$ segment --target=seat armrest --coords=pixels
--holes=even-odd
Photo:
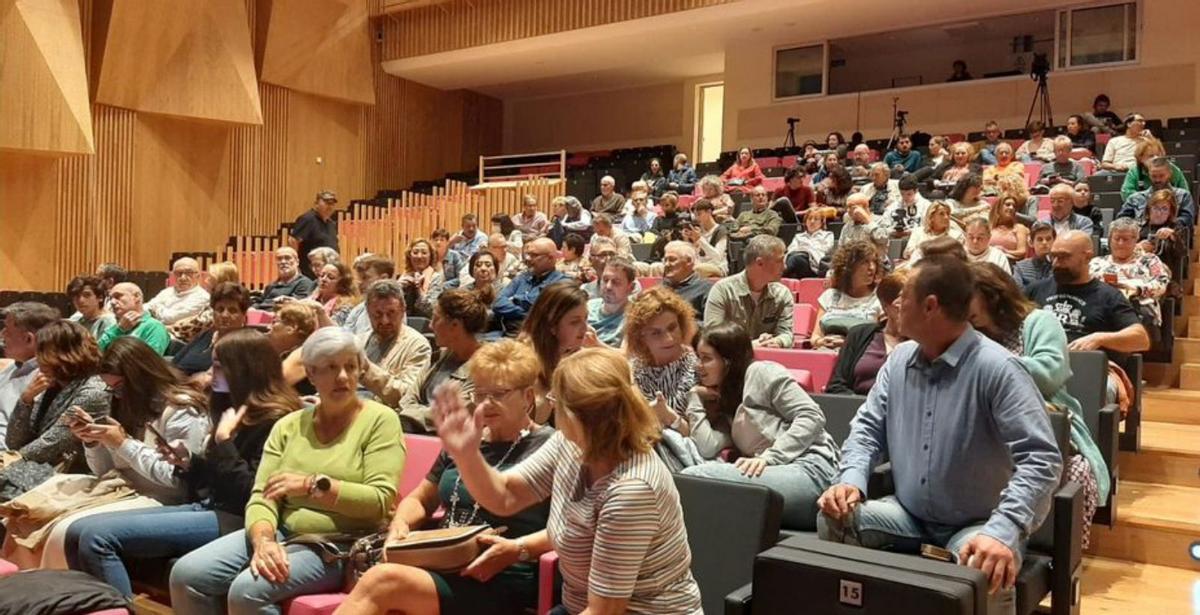
[[[871,499],[878,499],[895,493],[895,487],[890,462],[887,462],[874,468],[871,474],[868,478],[868,497]]]
[[[725,596],[725,615],[750,615],[751,611],[752,591],[752,582],[747,584],[732,591]]]
[[[554,550],[544,553],[539,557],[538,568],[539,572],[538,583],[538,596],[537,615],[545,615],[555,606],[555,582],[557,573],[558,559],[558,554]]]
[[[1111,404],[1101,409],[1099,413],[1099,446],[1110,476],[1110,485],[1108,502],[1099,502],[1100,506],[1108,505],[1108,524],[1110,528],[1114,526],[1117,515],[1117,494],[1119,474],[1118,462],[1120,442],[1119,424],[1120,418],[1119,407],[1115,404]]]
[[[1083,507],[1083,495],[1082,488],[1078,483],[1068,482],[1055,493],[1051,515],[1048,521],[1053,523],[1053,540],[1052,565],[1054,571],[1051,588],[1051,615],[1076,615],[1079,611],[1079,581],[1082,558],[1082,534],[1081,519]]]

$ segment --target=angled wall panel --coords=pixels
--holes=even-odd
[[[371,50],[372,43],[368,25],[368,7],[365,0],[277,0],[271,4],[262,63],[262,81],[319,96],[363,104],[375,104]]]

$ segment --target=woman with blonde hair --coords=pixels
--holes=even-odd
[[[1018,176],[1005,176],[998,179],[997,184],[999,198],[1012,197],[1016,200],[1016,210],[1017,220],[1023,224],[1030,225],[1038,219],[1038,197],[1032,195],[1025,179]]]
[[[686,412],[689,394],[695,383],[696,356],[691,346],[697,329],[693,310],[687,302],[667,287],[657,286],[641,293],[629,301],[624,320],[624,334],[625,346],[635,383],[647,400],[651,400],[652,406],[662,426],[672,428],[687,436]]]
[[[962,231],[951,222],[951,206],[942,201],[935,201],[927,208],[924,220],[921,226],[913,230],[904,249],[903,255],[907,259],[918,258],[920,246],[930,240],[945,236],[948,236],[961,243],[964,238]]]
[[[690,571],[691,557],[679,497],[669,470],[652,450],[662,428],[640,393],[633,386],[625,356],[606,348],[586,348],[564,359],[554,373],[549,396],[559,429],[538,451],[513,468],[502,472],[489,464],[481,451],[482,428],[452,384],[439,390],[433,411],[442,445],[459,470],[464,485],[482,508],[500,516],[509,516],[549,497],[548,537],[559,556],[564,606],[569,614],[633,612],[666,615],[695,615],[702,612],[699,589]]]
[[[725,191],[725,184],[719,176],[713,175],[706,175],[699,180],[698,185],[702,198],[710,202],[713,207],[713,214],[717,221],[721,222],[730,217],[734,210],[734,203],[732,199]]]
[[[1017,214],[1019,201],[1016,196],[1004,195],[997,198],[991,207],[988,218],[991,230],[990,245],[1002,250],[1011,261],[1018,261],[1027,257],[1029,249],[1029,229],[1018,221]]]

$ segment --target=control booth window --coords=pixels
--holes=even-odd
[[[1138,14],[1136,1],[1100,6],[1092,6],[1060,10],[1057,15],[1058,21],[1058,68],[1068,68],[1128,62],[1137,60]]]
[[[824,82],[825,74],[825,44],[817,44],[805,46],[780,48],[775,49],[774,68],[774,98],[779,99],[825,94]]]

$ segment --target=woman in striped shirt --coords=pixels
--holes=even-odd
[[[661,426],[643,398],[633,386],[625,358],[618,351],[590,347],[563,359],[553,377],[550,398],[554,405],[559,432],[529,458],[504,473],[489,465],[480,453],[481,429],[451,384],[439,389],[433,408],[438,433],[448,454],[453,458],[469,491],[484,508],[504,517],[548,497],[552,500],[547,534],[559,556],[565,610],[568,614],[633,613],[664,615],[702,614],[699,590],[690,571],[691,558],[678,494],[669,471],[652,450]]]

